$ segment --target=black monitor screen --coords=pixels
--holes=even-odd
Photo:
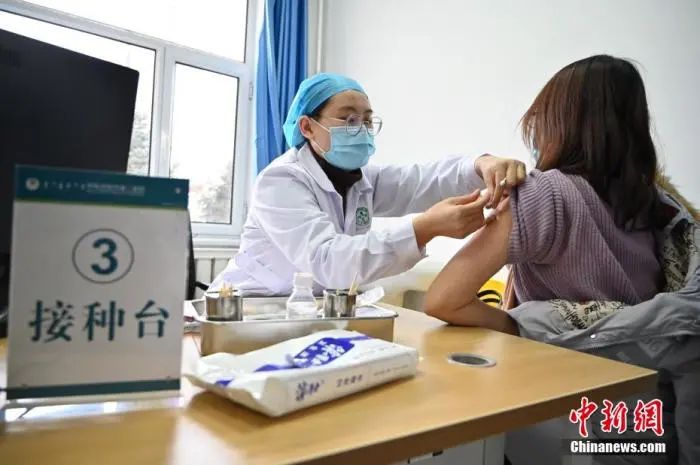
[[[15,164],[25,164],[125,172],[128,160],[138,79],[138,71],[5,31],[0,28],[0,310],[6,302],[7,268],[9,262],[14,170]]]

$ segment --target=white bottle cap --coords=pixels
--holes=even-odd
[[[312,288],[314,280],[312,275],[308,273],[295,273],[294,276],[293,283],[294,287],[305,287]]]

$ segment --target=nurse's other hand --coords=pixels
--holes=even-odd
[[[433,237],[443,236],[461,239],[474,232],[484,225],[483,209],[489,199],[487,196],[480,197],[480,191],[477,190],[470,194],[463,196],[449,198],[439,202],[423,213],[413,219],[414,230],[419,248],[423,248]]]
[[[498,205],[503,195],[508,193],[511,188],[517,186],[525,180],[526,176],[526,169],[525,164],[517,160],[497,157],[489,154],[485,154],[476,159],[474,166],[476,172],[484,181],[487,188],[487,196],[489,200],[487,207]]]

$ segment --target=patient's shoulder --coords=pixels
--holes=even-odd
[[[533,170],[522,184],[512,191],[510,201],[513,223],[510,239],[509,256],[509,263],[516,263],[530,261],[545,263],[555,259],[561,248],[561,239],[567,235],[569,223],[567,216],[568,205],[576,202],[577,190],[570,176],[555,170],[542,171]]]

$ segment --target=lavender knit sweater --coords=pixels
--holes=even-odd
[[[507,262],[513,265],[514,289],[519,303],[536,300],[561,299],[576,301],[599,300],[612,300],[633,304],[649,299],[659,291],[661,268],[655,254],[654,238],[651,231],[627,232],[616,226],[610,207],[602,201],[589,183],[579,176],[566,175],[557,170],[542,172],[534,170],[524,183],[513,192],[510,202],[513,219]]]

